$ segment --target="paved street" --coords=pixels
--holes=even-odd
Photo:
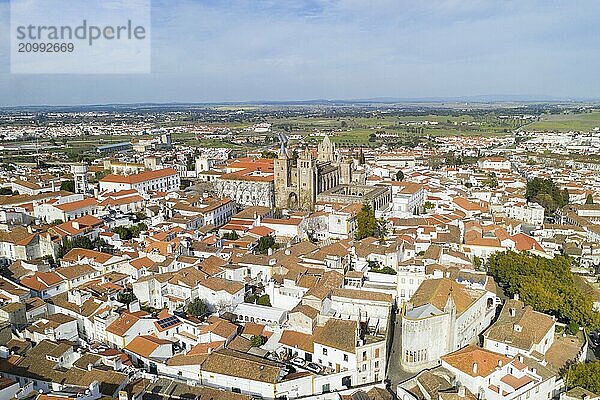
[[[406,381],[415,375],[414,373],[403,370],[401,366],[401,320],[400,315],[396,315],[396,319],[393,330],[393,342],[391,347],[391,351],[388,368],[388,378],[391,382],[391,388],[394,393],[396,392],[396,387],[398,383]]]

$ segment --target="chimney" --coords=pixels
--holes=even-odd
[[[273,249],[272,248],[268,248],[268,254],[270,257],[273,253]]]
[[[501,359],[499,359],[498,362],[498,367],[502,367],[503,363]]]
[[[514,331],[518,332],[522,332],[522,327],[518,324],[514,324],[514,326],[513,327]]]
[[[522,363],[523,363],[523,356],[521,355],[518,356],[518,361]]]
[[[477,374],[478,370],[478,365],[477,363],[473,363],[473,367],[472,368],[473,374]]]
[[[209,354],[209,356],[212,352],[212,347],[208,346],[207,350],[207,354]]]
[[[92,369],[93,365],[91,364],[87,364],[87,369],[88,371],[92,371]]]
[[[458,397],[463,398],[464,398],[466,393],[465,391],[465,387],[461,385],[460,387],[459,385],[458,392]]]
[[[512,307],[509,308],[509,313],[511,317],[515,317],[516,315],[516,309]]]
[[[518,301],[520,298],[518,293],[516,293],[513,295],[513,299]]]

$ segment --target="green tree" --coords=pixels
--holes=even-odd
[[[268,294],[264,294],[260,296],[259,296],[256,301],[256,304],[259,305],[271,307],[271,305],[270,298]]]
[[[69,180],[61,182],[60,189],[66,191],[74,193],[75,191],[75,185],[73,180]]]
[[[118,234],[121,240],[130,240],[133,236],[131,230],[127,227],[122,226],[118,226],[114,228],[113,227],[112,232]]]
[[[594,202],[593,195],[592,194],[588,194],[586,198],[586,200],[585,204],[591,205],[595,203]]]
[[[576,287],[571,269],[572,259],[566,256],[556,256],[552,259],[509,251],[505,253],[496,253],[491,255],[488,262],[489,270],[499,284],[509,296],[518,294],[523,302],[538,311],[554,315],[560,320],[567,323],[571,322],[589,328],[600,327],[600,313],[593,310],[593,300]]]
[[[195,298],[194,300],[190,302],[187,306],[187,312],[192,315],[198,318],[201,317],[207,313],[207,307],[205,303],[199,298]]]
[[[11,188],[3,187],[4,188],[0,188],[0,195],[12,195],[13,193]]]
[[[265,342],[265,340],[263,336],[257,335],[255,335],[251,337],[250,342],[252,347],[257,347],[262,346]]]
[[[260,254],[267,254],[269,249],[273,247],[275,244],[275,240],[272,236],[268,235],[260,238],[256,246],[256,251]]]
[[[427,211],[428,210],[435,208],[435,206],[432,202],[428,201],[426,201],[423,206],[423,209]]]
[[[60,259],[71,250],[75,248],[94,249],[94,246],[91,240],[86,236],[81,236],[71,240],[67,239],[63,241],[62,245],[59,248],[57,252],[57,259]]]
[[[139,223],[135,225],[132,225],[129,229],[131,233],[132,237],[137,238],[139,237],[141,233],[148,230],[148,226],[144,223]]]
[[[239,239],[239,235],[234,231],[233,230],[229,232],[225,232],[222,237],[227,240],[235,240]]]
[[[133,292],[125,292],[123,293],[119,293],[117,297],[117,300],[122,303],[127,304],[129,304],[134,301],[138,299],[137,298]]]
[[[404,179],[404,174],[402,170],[401,170],[397,171],[397,172],[395,176],[397,181],[403,181]]]
[[[571,365],[567,368],[563,375],[564,380],[568,386],[568,390],[576,387],[581,387],[590,391],[596,394],[600,394],[600,361],[596,359],[596,361]]]
[[[548,215],[553,215],[556,210],[563,207],[569,203],[569,195],[567,190],[562,190],[556,185],[552,179],[544,179],[536,177],[527,182],[526,194],[525,195],[528,201],[535,202],[541,205],[545,210]]]
[[[357,230],[355,234],[355,240],[361,240],[367,237],[372,237],[376,236],[378,229],[378,222],[376,218],[373,210],[371,206],[365,203],[357,215]]]

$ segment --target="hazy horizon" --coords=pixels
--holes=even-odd
[[[382,0],[367,3],[357,0],[312,0],[289,2],[273,1],[157,0],[152,2],[152,73],[136,75],[19,75],[9,73],[9,2],[0,0],[0,106],[127,104],[292,102],[320,100],[355,100],[384,98],[407,99],[454,99],[480,97],[513,97],[518,101],[546,101],[595,100],[600,98],[600,82],[593,78],[600,66],[595,17],[600,11],[600,3],[591,1],[572,2],[564,1],[509,1],[505,2],[448,0],[419,3],[408,1]]]

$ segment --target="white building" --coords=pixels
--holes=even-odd
[[[147,171],[129,175],[119,175],[111,174],[101,179],[99,183],[100,191],[118,192],[118,191],[134,189],[141,193],[146,193],[152,191],[172,192],[180,189],[180,179],[179,172],[171,168],[165,168],[153,171]]]
[[[506,160],[505,158],[499,157],[488,157],[486,158],[482,158],[478,160],[478,167],[482,169],[494,171],[507,171],[511,170],[511,165],[510,161]]]
[[[525,306],[524,303],[516,299],[509,299],[505,304],[496,322],[485,331],[483,335],[484,340],[483,347],[488,350],[508,356],[513,356],[520,354],[531,356],[534,352],[539,355],[545,355],[547,351],[554,342],[555,324],[555,320],[549,315],[535,311],[529,306]]]
[[[451,279],[444,278],[425,280],[409,301],[404,306],[402,312],[402,364],[406,369],[415,371],[439,365],[440,357],[451,352],[459,349],[473,342],[490,324],[495,314],[496,302],[495,294],[486,290],[470,288]]]
[[[491,400],[518,399],[545,400],[553,398],[561,391],[563,384],[562,379],[558,378],[555,372],[531,358],[525,357],[521,355],[511,358],[472,345],[442,357],[442,366],[455,375],[457,381],[472,393],[478,394],[480,398]]]

